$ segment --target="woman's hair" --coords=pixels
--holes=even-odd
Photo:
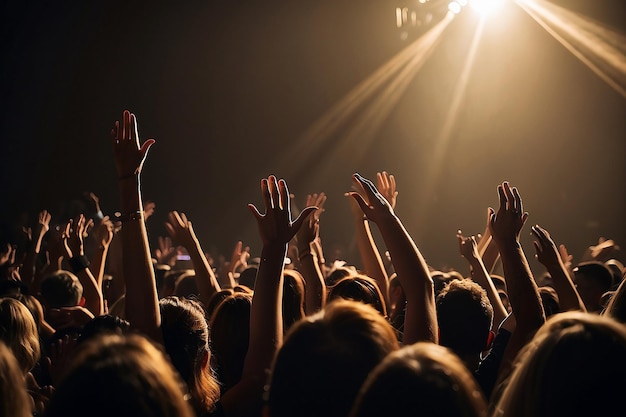
[[[233,294],[233,289],[223,289],[215,293],[211,296],[205,309],[207,319],[210,320],[214,312],[221,302],[229,296]]]
[[[375,280],[367,276],[360,274],[355,274],[341,279],[334,285],[330,289],[328,297],[329,301],[340,298],[363,302],[372,306],[385,318],[387,315],[386,305],[382,294]]]
[[[283,320],[283,328],[285,333],[297,322],[305,317],[304,305],[305,293],[304,280],[301,274],[295,270],[289,270],[285,269],[283,275],[284,279],[283,284],[283,298],[282,302]]]
[[[211,349],[213,356],[213,364],[222,387],[223,392],[233,387],[241,378],[246,355],[248,351],[250,332],[250,315],[252,298],[250,294],[237,292],[224,299],[215,310],[210,321],[211,335]]]
[[[419,415],[445,417],[485,417],[487,413],[487,406],[481,391],[473,377],[461,360],[447,348],[431,343],[424,342],[404,347],[398,351],[392,353],[372,371],[361,389],[350,414],[351,417],[372,417],[384,415],[397,416]]]
[[[31,401],[27,391],[24,377],[17,361],[10,349],[2,342],[0,342],[0,417],[31,417]]]
[[[535,336],[520,352],[516,360],[513,371],[496,407],[495,415],[509,417],[534,416],[539,417],[559,415],[614,415],[616,401],[620,398],[626,385],[626,328],[612,319],[588,313],[576,312],[555,314],[539,330]]]
[[[273,367],[268,396],[269,413],[272,417],[295,416],[345,416],[349,411],[360,387],[371,370],[382,361],[385,356],[399,347],[394,330],[388,322],[371,306],[358,302],[340,299],[332,302],[321,311],[300,321],[292,327],[277,355]]]
[[[40,345],[36,322],[31,313],[26,306],[19,301],[11,298],[2,298],[0,301],[0,340],[4,342],[10,348],[18,362],[23,373],[24,374],[28,373],[35,365],[39,359],[40,355]]]
[[[186,400],[184,385],[164,354],[145,338],[139,335],[123,336],[110,334],[96,337],[80,346],[67,372],[58,385],[47,408],[46,417],[81,417],[87,415],[94,417],[128,416],[139,417],[193,417],[194,413]]]
[[[194,407],[198,411],[212,410],[219,398],[219,386],[212,374],[210,366],[209,335],[208,325],[205,318],[205,313],[200,303],[196,301],[173,296],[160,299],[161,323],[164,346],[173,364],[189,387]]]

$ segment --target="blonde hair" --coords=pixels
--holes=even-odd
[[[14,356],[10,349],[2,342],[0,342],[0,417],[31,417],[31,403],[27,391],[24,377]]]
[[[496,406],[495,415],[507,417],[569,415],[611,415],[614,401],[622,395],[623,388],[626,384],[626,328],[615,320],[590,313],[573,312],[555,314],[541,327],[533,339],[520,351],[508,382]]]
[[[2,298],[0,301],[0,340],[4,341],[11,350],[17,360],[24,375],[32,369],[40,358],[40,348],[39,337],[35,320],[29,309],[19,301],[11,298]]]

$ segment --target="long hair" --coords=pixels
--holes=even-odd
[[[593,314],[578,312],[568,312],[554,315],[541,327],[535,336],[519,353],[508,382],[497,404],[495,412],[496,416],[516,417],[529,416],[544,417],[558,415],[613,415],[615,404],[623,394],[623,389],[626,385],[626,328],[621,324],[611,319]]]
[[[21,369],[24,374],[28,373],[35,365],[40,357],[40,345],[36,322],[33,316],[26,306],[19,301],[11,298],[2,298],[0,301],[0,338],[9,348],[13,353],[19,364]]]
[[[96,337],[80,346],[66,373],[60,382],[46,410],[46,417],[81,417],[87,415],[94,417],[126,416],[141,417],[193,417],[194,413],[186,398],[183,382],[163,353],[144,337],[138,335],[124,336],[109,334]]]
[[[170,296],[160,300],[161,320],[161,326],[165,348],[174,366],[188,385],[196,411],[203,411],[212,410],[220,397],[219,386],[213,375],[210,367],[209,332],[204,310],[198,301]]]

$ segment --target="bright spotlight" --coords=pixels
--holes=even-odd
[[[470,0],[470,4],[472,8],[478,12],[483,15],[488,15],[498,11],[502,6],[505,0]]]
[[[449,3],[448,7],[449,11],[455,14],[458,14],[461,10],[461,6],[458,2],[454,1],[453,1]]]

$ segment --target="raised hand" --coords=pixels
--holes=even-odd
[[[228,264],[228,272],[235,273],[237,269],[241,267],[245,269],[247,267],[247,263],[250,257],[250,247],[248,246],[244,247],[242,241],[238,241],[233,249],[230,262]]]
[[[490,206],[489,211],[490,220],[489,226],[494,239],[499,242],[517,242],[522,228],[528,217],[528,213],[523,211],[522,199],[516,187],[511,187],[509,183],[505,181],[498,188],[500,206],[497,213]]]
[[[350,192],[349,195],[354,198],[357,203],[367,218],[377,223],[394,216],[393,208],[387,199],[380,193],[372,182],[357,173],[355,173],[352,177],[353,182],[357,188],[363,189],[363,195],[358,192]]]
[[[560,244],[559,247],[559,253],[564,264],[564,265],[568,271],[570,271],[573,263],[573,255],[569,254],[567,248],[564,244]]]
[[[76,218],[69,221],[66,225],[64,236],[64,243],[67,254],[69,258],[77,256],[84,256],[84,239],[86,236],[86,228],[89,224],[83,214],[79,214]]]
[[[396,187],[396,183],[394,175],[389,174],[385,171],[377,173],[377,187],[379,191],[385,198],[390,204],[393,209],[395,209],[398,193]]]
[[[559,251],[547,230],[543,229],[539,225],[531,226],[531,233],[536,239],[533,243],[536,250],[536,259],[542,264],[547,267],[558,265],[562,262]]]
[[[478,250],[476,238],[473,236],[467,237],[463,236],[461,230],[458,230],[457,234],[457,238],[459,245],[460,254],[469,261],[480,258]]]
[[[171,237],[166,237],[158,236],[158,243],[159,247],[155,251],[155,256],[159,264],[164,264],[172,266],[175,264],[176,257],[177,253],[177,249],[173,246]]]
[[[176,211],[173,211],[168,214],[168,220],[165,224],[166,229],[172,238],[183,246],[188,249],[194,246],[197,240],[191,221],[189,221],[184,213],[180,213]]]
[[[99,246],[108,248],[113,238],[114,234],[114,225],[109,216],[105,216],[100,223],[95,229],[94,233],[94,237]]]
[[[253,204],[249,204],[249,209],[256,218],[259,232],[262,241],[264,245],[278,244],[285,245],[292,239],[305,220],[317,207],[308,207],[304,208],[298,217],[292,221],[290,207],[290,198],[286,182],[282,179],[277,181],[275,176],[271,175],[266,179],[261,180],[261,188],[265,206],[266,214],[261,214],[259,210]]]
[[[118,176],[120,180],[137,176],[140,174],[147,154],[151,146],[155,143],[155,139],[148,139],[142,144],[140,144],[136,120],[135,115],[126,109],[123,113],[122,123],[120,127],[120,121],[116,121],[114,127],[111,131],[111,135],[117,172]]]

